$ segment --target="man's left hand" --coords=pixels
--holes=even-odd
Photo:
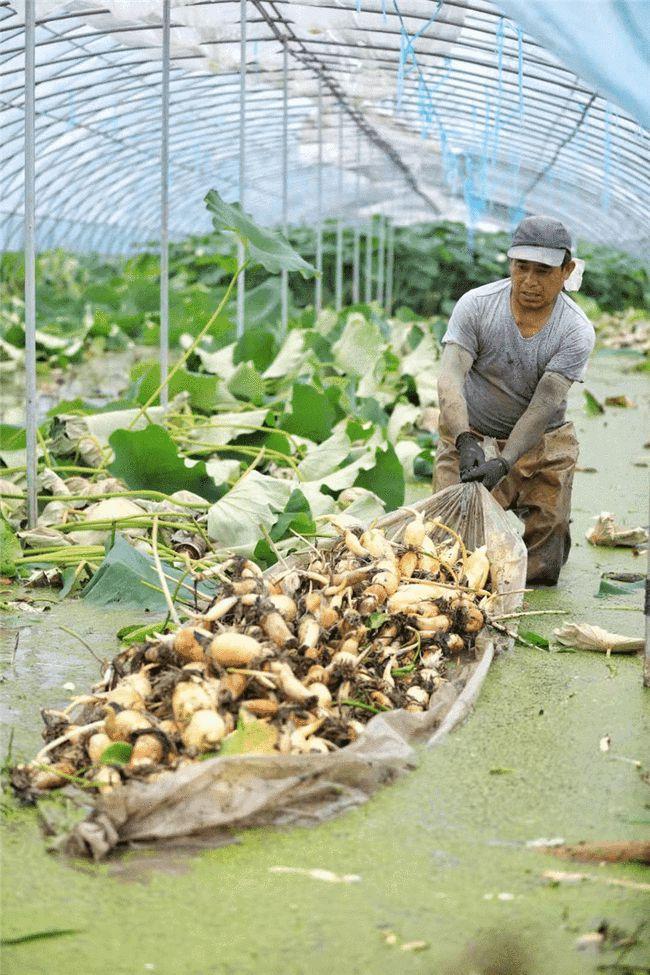
[[[502,456],[488,461],[467,471],[462,478],[463,482],[476,481],[481,482],[490,492],[509,471],[509,465]]]

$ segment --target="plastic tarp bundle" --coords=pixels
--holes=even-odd
[[[435,0],[339,0],[331,4],[247,0],[245,196],[247,207],[262,224],[281,221],[282,177],[283,45],[288,53],[289,222],[313,224],[318,217],[317,112],[319,83],[323,110],[322,214],[352,222],[382,211],[400,223],[438,217],[466,220],[472,226],[509,227],[526,212],[547,212],[564,220],[574,234],[643,253],[650,223],[646,133],[637,124],[647,117],[639,4],[612,0],[574,4]],[[158,239],[160,224],[160,159],[162,0],[39,0],[36,33],[36,189],[38,245],[121,252]],[[212,185],[228,200],[240,198],[240,3],[236,0],[171,0],[170,153],[170,233],[172,238],[210,230],[202,199]],[[24,0],[12,0],[0,8],[2,171],[0,178],[0,247],[16,248],[22,245],[24,121]]]
[[[477,641],[477,656],[432,695],[428,711],[420,714],[398,711],[374,716],[356,742],[328,755],[215,757],[183,768],[152,783],[134,781],[98,799],[90,814],[57,845],[71,855],[91,855],[98,859],[120,844],[185,843],[190,841],[219,842],[225,830],[264,825],[315,824],[366,801],[375,791],[417,764],[416,744],[435,744],[466,716],[477,696],[498,645],[505,646],[508,642],[491,631],[483,631]],[[470,549],[485,543],[491,564],[491,591],[501,594],[491,600],[494,613],[512,611],[520,604],[526,576],[526,549],[520,537],[514,532],[506,515],[481,485],[471,484],[451,487],[407,509],[401,509],[376,523],[392,538],[398,540],[405,524],[412,518],[413,510],[421,510],[427,518],[435,518],[458,531]]]

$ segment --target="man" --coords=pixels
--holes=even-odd
[[[576,268],[570,234],[561,222],[543,215],[524,218],[515,231],[510,249],[510,278],[468,291],[455,305],[445,337],[439,382],[440,434],[435,477],[437,490],[461,481],[480,481],[505,509],[513,509],[524,522],[524,538],[528,551],[528,582],[554,586],[570,551],[571,488],[579,449],[573,425],[565,420],[567,394],[573,382],[582,382],[595,338],[592,324],[562,289]],[[485,437],[496,437],[500,456],[486,461],[482,443]]]

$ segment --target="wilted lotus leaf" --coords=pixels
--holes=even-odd
[[[609,396],[605,398],[605,405],[626,408],[636,408],[637,404],[626,395],[624,394],[619,395]]]
[[[91,505],[83,511],[83,520],[88,522],[105,521],[122,521],[121,528],[128,535],[133,535],[141,532],[135,523],[130,529],[125,519],[131,519],[135,516],[144,514],[144,508],[127,498],[108,498]],[[75,544],[92,545],[102,545],[109,533],[108,529],[70,531],[68,536]]]
[[[49,527],[59,525],[65,523],[71,506],[65,502],[55,501],[50,501],[44,508],[39,517],[39,525]]]
[[[63,533],[53,528],[42,526],[37,527],[18,532],[19,537],[21,538],[26,548],[47,548],[63,546],[72,544],[69,538]]]
[[[595,625],[568,623],[554,630],[555,637],[561,644],[579,649],[610,653],[632,653],[644,648],[644,642],[642,638],[627,637],[622,635],[609,632]]]
[[[590,528],[586,534],[586,538],[591,544],[612,547],[633,547],[645,543],[648,539],[648,531],[642,527],[632,528],[627,528],[616,523],[613,515],[608,512],[602,512],[597,518],[595,525]]]

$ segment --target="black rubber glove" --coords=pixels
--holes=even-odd
[[[471,469],[462,479],[464,482],[473,481],[480,481],[490,492],[508,472],[510,468],[506,460],[502,457],[497,457]]]
[[[468,473],[473,469],[485,463],[485,456],[482,447],[472,434],[466,431],[459,434],[456,439],[455,445],[459,453],[459,459],[460,477],[461,481],[465,481]]]

